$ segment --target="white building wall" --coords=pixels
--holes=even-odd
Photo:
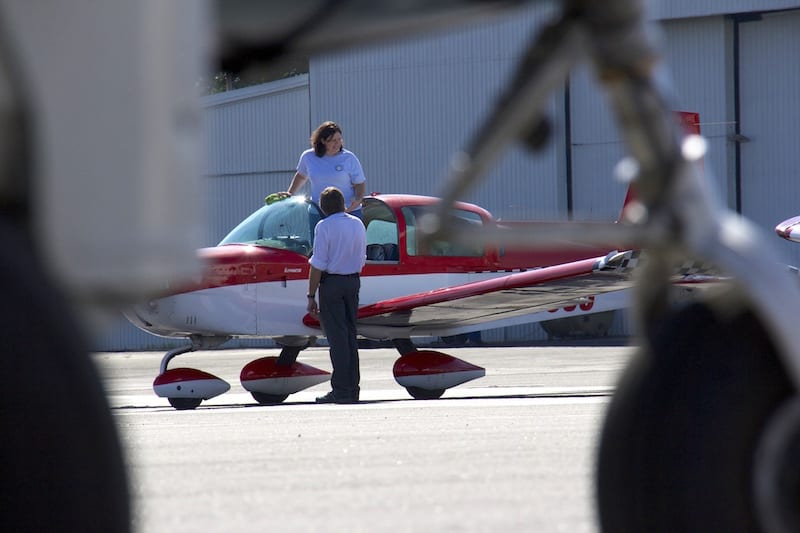
[[[764,12],[774,10],[798,8],[798,0],[647,0],[648,11],[653,18],[659,20],[679,18],[683,19],[713,15],[721,15],[754,12]]]
[[[800,47],[800,11],[764,15],[760,21],[746,22],[739,24],[740,46],[740,110],[741,132],[749,141],[741,143],[741,168],[742,212],[765,231],[765,237],[773,242],[787,263],[800,267],[800,245],[776,238],[772,228],[781,221],[800,214],[800,107],[798,103],[800,92],[800,58],[796,55]]]
[[[706,18],[665,22],[660,29],[664,46],[664,62],[669,68],[664,73],[672,92],[673,108],[677,111],[700,112],[701,131],[709,140],[708,168],[712,171],[718,192],[722,198],[727,198],[727,134],[732,132],[733,118],[726,82],[729,70],[726,60],[727,24],[723,17]],[[612,179],[614,166],[626,155],[620,134],[606,105],[606,96],[596,81],[592,68],[583,67],[570,78],[571,130],[574,194],[573,199],[576,216],[582,218],[606,219],[617,217],[627,187]]]
[[[208,205],[197,207],[206,210],[205,245],[214,246],[236,225],[249,214],[262,206],[266,195],[288,188],[300,153],[309,146],[309,105],[308,75],[303,75],[271,83],[209,96],[205,100],[209,136],[204,185]],[[127,350],[163,350],[186,344],[186,340],[173,340],[156,337],[136,328],[123,318],[111,321],[94,339],[94,349],[102,351]],[[271,340],[233,340],[224,346],[275,346]]]
[[[341,124],[346,145],[358,155],[365,169],[368,191],[401,192],[435,195],[440,188],[452,155],[465,147],[475,138],[480,139],[479,125],[490,112],[503,86],[511,75],[533,27],[538,27],[545,19],[546,9],[527,8],[492,25],[471,26],[444,36],[432,36],[366,50],[313,58],[311,65],[311,114],[314,124],[331,118]],[[520,149],[512,149],[502,157],[482,185],[463,199],[476,201],[500,218],[555,217],[564,213],[565,203],[557,177],[560,171],[557,151],[548,150],[536,158]],[[550,107],[554,115],[562,115],[561,106],[563,99],[554,96]]]
[[[265,196],[273,192],[286,190],[294,174],[299,154],[309,146],[309,95],[308,74],[266,84],[209,96],[205,99],[209,136],[206,172],[207,196],[209,204],[208,245],[214,245],[245,217],[263,204]]]

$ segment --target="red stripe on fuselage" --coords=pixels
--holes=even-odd
[[[225,245],[200,250],[198,254],[204,265],[202,279],[170,284],[171,288],[163,296],[211,288],[257,283],[280,282],[307,279],[309,274],[308,257],[286,250],[250,245]],[[362,276],[410,275],[444,273],[500,272],[512,272],[568,263],[591,256],[597,257],[599,250],[591,250],[518,252],[499,257],[496,251],[487,250],[487,254],[480,257],[410,256],[401,253],[401,261],[368,262],[362,271]]]

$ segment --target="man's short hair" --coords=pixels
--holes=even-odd
[[[320,196],[320,208],[326,216],[336,213],[345,211],[344,198],[340,190],[336,187],[330,186],[323,190]]]

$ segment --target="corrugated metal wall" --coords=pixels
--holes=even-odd
[[[647,3],[650,13],[654,18],[659,19],[703,17],[711,15],[744,13],[794,8],[798,7],[797,0],[652,0]]]
[[[764,15],[761,20],[739,23],[740,77],[740,132],[749,140],[740,144],[741,154],[742,212],[766,231],[788,263],[800,266],[800,245],[776,239],[772,230],[778,222],[800,214],[800,111],[798,104],[800,89],[800,60],[797,55],[800,45],[800,11]]]
[[[246,216],[263,204],[264,197],[270,193],[288,189],[300,153],[309,147],[309,99],[308,74],[267,84],[211,96],[206,99],[209,140],[206,177],[209,206],[209,245],[214,245],[231,229]]]
[[[480,135],[478,129],[510,75],[533,30],[546,20],[549,8],[538,4],[493,23],[463,28],[452,33],[312,59],[310,75],[212,97],[208,101],[211,132],[209,151],[209,244],[214,244],[230,227],[259,205],[266,193],[286,188],[312,128],[325,119],[337,120],[343,128],[346,145],[358,155],[364,165],[369,191],[436,194],[452,154]],[[706,163],[722,200],[736,205],[736,182],[741,182],[744,211],[769,232],[777,222],[800,212],[800,182],[792,175],[797,167],[798,109],[796,95],[800,74],[796,57],[800,24],[797,13],[781,13],[745,23],[722,15],[664,21],[662,26],[675,95],[675,109],[700,112],[703,133],[711,144]],[[614,165],[625,154],[590,70],[584,67],[571,75],[568,95],[556,95],[549,104],[555,127],[553,142],[539,155],[515,148],[503,156],[486,180],[467,197],[505,219],[564,218],[571,199],[574,218],[607,220],[618,216],[625,188],[611,178]],[[656,2],[651,12],[670,19],[681,13],[720,14],[800,5],[800,2],[770,1],[693,2],[680,9]],[[538,325],[484,333],[489,341],[541,340],[546,336]],[[144,333],[101,338],[101,349],[136,349],[156,339]],[[751,141],[741,147],[741,173],[736,175],[736,146],[731,139],[735,129],[737,85],[742,131]],[[794,264],[800,264],[800,251],[771,235]],[[614,334],[632,331],[626,314],[620,314],[611,330]],[[567,180],[572,179],[572,198],[567,198]],[[571,175],[567,176],[567,159],[571,162]]]
[[[207,246],[215,245],[240,221],[262,205],[266,194],[286,189],[292,178],[299,154],[309,146],[309,104],[308,75],[303,75],[271,83],[210,96],[205,99],[209,136],[204,184],[208,205],[199,207],[207,210],[205,233]],[[164,350],[187,343],[185,340],[170,340],[151,335],[136,328],[122,318],[104,325],[94,336],[93,348],[99,351],[134,350]],[[237,340],[229,341],[225,346],[274,346],[271,340]]]
[[[445,175],[451,156],[481,132],[475,130],[492,107],[502,87],[508,79],[534,27],[544,20],[544,10],[529,8],[494,24],[468,27],[444,37],[428,37],[366,51],[315,58],[311,65],[311,114],[314,124],[330,118],[342,125],[346,145],[359,155],[367,175],[369,191],[436,194]],[[562,214],[565,205],[555,177],[559,172],[557,151],[547,151],[538,158],[519,150],[513,150],[502,158],[482,185],[466,199],[477,200],[496,216],[518,219]],[[564,99],[552,98],[553,115],[563,115],[560,109]]]

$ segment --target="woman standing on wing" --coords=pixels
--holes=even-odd
[[[365,178],[361,164],[355,154],[344,148],[341,128],[335,122],[325,121],[312,134],[310,138],[311,148],[301,154],[295,174],[288,189],[284,194],[292,195],[299,191],[307,181],[310,181],[311,200],[318,204],[321,192],[328,187],[335,187],[341,191],[344,197],[346,212],[361,218],[361,202],[365,195]]]

